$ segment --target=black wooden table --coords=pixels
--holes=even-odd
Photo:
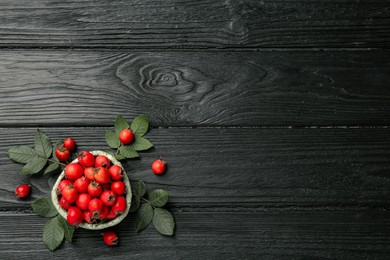
[[[114,0],[110,1],[0,0],[0,251],[1,259],[46,259],[63,257],[67,259],[320,259],[389,259],[390,255],[390,72],[390,3],[386,0],[339,1],[321,0],[268,1],[234,0]],[[129,120],[144,112],[150,119],[152,128],[149,137],[157,149],[142,154],[142,159],[127,161],[125,165],[131,180],[143,179],[150,189],[160,187],[170,191],[169,207],[175,217],[177,226],[174,238],[160,236],[152,227],[139,234],[134,233],[132,215],[115,228],[121,240],[118,248],[108,248],[102,242],[99,232],[77,230],[74,243],[66,243],[57,251],[49,252],[42,243],[42,229],[46,221],[32,213],[30,201],[48,194],[56,176],[27,178],[19,175],[20,165],[14,163],[4,154],[11,145],[32,144],[35,130],[39,126],[54,140],[72,135],[78,142],[80,150],[106,149],[104,134],[119,113]],[[150,164],[159,154],[167,158],[170,168],[164,176],[154,176],[150,170]],[[32,196],[26,200],[15,200],[13,190],[22,182],[32,183]]]

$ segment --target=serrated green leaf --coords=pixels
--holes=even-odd
[[[73,235],[75,230],[75,227],[69,224],[62,216],[58,215],[57,217],[64,231],[64,235],[65,239],[69,242],[72,242]]]
[[[164,209],[160,208],[155,208],[154,211],[153,219],[152,221],[155,228],[160,234],[168,236],[172,236],[174,232],[175,223],[173,217],[170,212]]]
[[[115,157],[118,161],[126,159],[127,158],[120,154],[117,154],[116,156],[115,154]]]
[[[52,202],[50,197],[42,197],[32,202],[32,208],[35,213],[40,216],[49,218],[54,217],[59,214],[58,213]]]
[[[167,203],[168,199],[168,192],[162,189],[156,189],[150,193],[148,199],[151,205],[155,207],[162,207]]]
[[[118,148],[120,145],[120,140],[117,134],[114,133],[110,131],[106,131],[105,135],[107,144],[112,148]]]
[[[9,158],[16,162],[21,163],[27,164],[29,161],[38,156],[36,152],[33,148],[25,146],[13,146],[15,147],[11,147],[7,152],[7,156],[8,154]]]
[[[39,172],[43,169],[47,162],[47,159],[40,157],[34,157],[21,169],[21,173],[24,175],[31,175]]]
[[[149,123],[148,118],[144,115],[139,115],[133,120],[130,127],[134,134],[138,134],[138,135],[142,136],[147,133],[149,127]]]
[[[153,147],[153,144],[148,140],[147,139],[137,135],[136,134],[135,139],[131,144],[130,146],[135,150],[138,151],[142,151],[147,150]]]
[[[142,181],[138,181],[135,185],[134,189],[133,190],[133,194],[139,197],[141,197],[145,195],[146,191],[146,186],[144,182]]]
[[[138,153],[130,146],[122,146],[119,148],[119,152],[121,156],[122,155],[126,158],[135,158],[139,157]]]
[[[134,219],[134,223],[136,232],[139,232],[146,228],[151,223],[153,216],[153,210],[152,206],[148,203],[143,203],[140,207],[135,213]]]
[[[131,212],[135,212],[137,209],[138,211],[138,209],[140,205],[140,198],[136,196],[133,196],[132,198],[131,205],[129,211]]]
[[[45,168],[44,173],[44,175],[49,174],[55,172],[59,169],[59,164],[57,163],[51,163]]]
[[[52,152],[53,151],[51,142],[48,136],[45,134],[39,129],[37,129],[34,141],[34,145],[35,149],[38,154],[39,155],[43,157],[48,158],[51,156]]]
[[[114,128],[115,126],[115,131],[119,136],[119,134],[122,130],[130,127],[129,123],[120,115],[118,115],[115,121]]]
[[[58,219],[58,215],[56,218],[53,218],[48,221],[44,228],[43,233],[43,241],[49,250],[53,251],[60,246],[64,238],[64,230]]]

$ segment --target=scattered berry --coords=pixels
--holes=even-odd
[[[65,168],[65,175],[67,179],[71,180],[75,180],[83,176],[84,170],[82,166],[77,163],[69,163]]]
[[[152,170],[155,174],[159,175],[165,172],[166,168],[166,161],[158,159],[159,160],[155,160],[152,165]]]
[[[125,183],[121,181],[117,181],[112,183],[111,182],[111,187],[110,187],[113,192],[117,195],[121,195],[125,193],[126,189]]]
[[[124,129],[120,132],[119,137],[119,138],[122,144],[129,144],[134,140],[134,136],[133,132],[129,129]]]
[[[100,155],[95,158],[95,167],[98,167],[109,168],[111,164],[109,159],[106,156]]]
[[[23,184],[19,186],[15,189],[15,193],[17,198],[24,198],[28,196],[30,194],[31,186],[27,184]]]
[[[114,165],[110,167],[108,171],[109,171],[110,176],[112,180],[117,181],[121,180],[123,176],[123,172],[121,167],[117,165]]]
[[[111,246],[116,246],[118,243],[118,237],[116,233],[112,231],[105,231],[103,234],[103,239],[106,245]]]
[[[55,154],[59,161],[64,162],[68,161],[68,160],[70,157],[70,151],[63,146],[62,145],[58,147],[57,148],[55,152]]]
[[[94,157],[90,152],[86,151],[82,151],[78,156],[78,161],[82,166],[86,167],[90,167],[94,165],[95,159]]]
[[[81,210],[77,207],[73,206],[68,209],[67,220],[70,225],[72,225],[77,226],[82,223],[84,218],[83,219],[83,214]]]
[[[71,137],[67,137],[69,138],[64,139],[63,146],[70,151],[74,151],[76,147],[76,144],[75,139],[74,141]]]

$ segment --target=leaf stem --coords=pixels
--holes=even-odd
[[[142,197],[140,197],[140,199],[148,203],[149,204],[155,209],[155,208],[150,202],[150,201]]]
[[[51,159],[46,159],[51,162],[56,163],[63,166],[68,166],[65,164]]]
[[[119,150],[123,145],[124,144],[120,144],[120,145],[117,149],[115,153],[115,157],[117,154],[118,156]]]

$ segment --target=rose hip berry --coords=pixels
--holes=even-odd
[[[103,239],[106,245],[111,246],[116,246],[118,243],[118,237],[116,233],[112,231],[105,231],[103,234]]]
[[[62,196],[65,200],[67,202],[71,204],[75,202],[76,201],[78,197],[78,193],[77,191],[72,184],[68,184],[62,191]]]
[[[105,220],[107,217],[110,211],[110,208],[106,206],[103,206],[103,207],[100,213],[99,218],[101,220]]]
[[[112,183],[111,184],[111,190],[117,195],[121,195],[125,193],[126,189],[125,183],[121,181],[117,181]]]
[[[159,160],[155,160],[152,164],[152,170],[155,174],[159,175],[165,172],[166,168],[166,161],[158,159]]]
[[[69,137],[65,139],[64,138],[63,145],[66,149],[70,151],[74,151],[76,147],[76,143],[75,140],[74,140],[70,137]]]
[[[75,180],[83,176],[84,170],[82,166],[76,163],[69,163],[65,168],[65,175],[67,179],[71,180]]]
[[[109,168],[111,164],[110,160],[106,157],[106,156],[100,155],[95,158],[95,167],[98,167]]]
[[[89,224],[95,223],[96,222],[91,212],[89,211],[84,211],[83,214],[84,221],[85,221]]]
[[[78,161],[82,166],[86,167],[90,167],[94,165],[95,159],[93,155],[88,151],[82,151],[78,156]]]
[[[117,196],[113,191],[109,190],[106,190],[101,194],[100,199],[103,203],[104,205],[109,206],[113,206],[116,202]]]
[[[86,193],[88,190],[89,180],[86,179],[85,176],[83,176],[75,180],[74,185],[74,186],[79,193]]]
[[[77,207],[81,209],[82,210],[87,210],[89,207],[89,203],[92,199],[92,198],[89,194],[85,193],[81,194],[80,194],[77,199],[76,202]]]
[[[83,222],[83,214],[81,210],[77,207],[73,207],[75,206],[68,208],[67,220],[70,225],[72,225],[77,226]]]
[[[68,160],[70,157],[70,151],[63,146],[59,146],[59,148],[58,146],[55,152],[55,154],[59,161],[64,162],[68,161]]]
[[[90,181],[94,181],[95,169],[94,167],[87,167],[86,169],[85,167],[84,174],[87,180],[88,179]]]
[[[134,135],[132,131],[129,129],[124,129],[120,132],[119,136],[120,142],[123,144],[127,144],[131,143],[134,139]]]
[[[94,217],[98,217],[103,208],[103,203],[100,199],[96,198],[94,198],[89,202],[88,209],[93,215]]]
[[[121,167],[117,165],[114,165],[110,167],[108,171],[109,171],[110,176],[112,180],[117,181],[121,180],[123,176],[123,172]]]
[[[96,172],[94,176],[94,177],[97,182],[101,184],[105,184],[109,182],[110,180],[110,176],[107,169],[105,168],[103,168],[99,167],[101,168],[96,168]]]
[[[88,185],[88,193],[93,197],[100,197],[101,193],[102,193],[102,189],[101,185],[98,184],[100,183],[98,183],[94,181],[92,182]]]
[[[27,184],[23,184],[19,186],[15,189],[15,194],[17,198],[24,198],[28,196],[30,192],[31,188],[31,186]]]
[[[118,196],[117,199],[116,203],[110,208],[117,214],[119,214],[125,211],[126,209],[126,199],[122,196]]]
[[[60,206],[64,209],[67,210],[72,206],[66,201],[64,197],[61,197],[61,199],[59,201]]]
[[[70,184],[73,184],[72,181],[68,180],[63,180],[58,184],[58,188],[57,188],[60,193],[61,193],[64,188]]]
[[[118,213],[115,213],[111,208],[106,218],[107,220],[111,220],[115,218],[116,218],[117,214]]]

